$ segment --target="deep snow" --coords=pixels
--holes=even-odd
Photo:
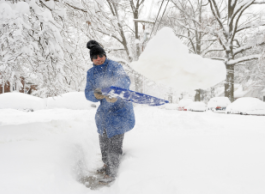
[[[125,135],[124,147],[125,155],[121,164],[116,182],[110,187],[94,191],[87,188],[82,184],[78,182],[79,177],[89,174],[101,165],[98,138],[94,121],[94,116],[96,109],[84,110],[73,110],[63,109],[41,110],[34,112],[25,112],[9,109],[0,109],[0,153],[1,157],[0,174],[0,193],[11,194],[17,193],[21,194],[46,193],[53,194],[111,193],[132,194],[136,193],[153,194],[160,193],[197,194],[201,193],[208,194],[256,194],[265,192],[265,135],[264,131],[265,121],[264,117],[219,114],[210,112],[200,113],[161,109],[154,107],[137,106],[135,110],[137,123],[135,128]]]

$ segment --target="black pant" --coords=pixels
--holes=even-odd
[[[122,148],[124,136],[124,134],[114,136],[110,138],[108,138],[106,133],[104,130],[103,135],[99,135],[100,149],[101,149],[102,159],[103,163],[107,165],[106,174],[106,175],[115,177],[117,173],[118,168],[120,163],[120,159],[123,153]]]

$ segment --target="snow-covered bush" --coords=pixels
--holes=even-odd
[[[22,87],[21,80],[22,76],[26,83],[35,84],[38,88],[34,95],[45,97],[53,96],[74,90],[77,91],[84,87],[85,77],[85,64],[82,60],[81,54],[77,46],[74,41],[80,41],[76,35],[74,40],[70,38],[69,30],[69,26],[65,25],[67,21],[66,12],[63,1],[44,1],[33,0],[29,1],[1,1],[0,4],[0,67],[0,84],[10,83],[11,86],[16,84],[17,90]],[[14,87],[10,87],[12,92]]]

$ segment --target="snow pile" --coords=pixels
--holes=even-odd
[[[58,108],[77,109],[87,109],[96,108],[96,103],[93,103],[87,100],[85,96],[84,92],[72,92],[61,95],[62,96],[51,97],[47,99],[47,109]]]
[[[226,107],[230,104],[232,103],[230,102],[229,98],[225,97],[213,97],[215,98],[211,98],[208,103],[207,106],[208,109],[215,109],[217,107]]]
[[[235,113],[246,114],[250,114],[265,115],[265,103],[260,100],[256,98],[248,97],[243,97],[238,99],[228,106],[226,110],[226,113]]]
[[[170,103],[166,103],[163,107],[167,110],[178,110],[179,105],[178,104]]]
[[[22,93],[14,92],[10,93],[5,93],[0,95],[0,109],[11,109],[26,110],[30,110],[51,109],[58,108],[80,110],[85,110],[97,107],[97,103],[95,103],[88,101],[85,97],[85,96],[84,92],[72,92],[60,95],[61,96],[51,97],[44,99],[26,94]]]
[[[187,109],[191,111],[196,111],[201,112],[206,111],[206,104],[203,102],[193,102],[189,105],[188,105]]]
[[[219,61],[210,60],[194,54],[189,54],[188,47],[183,44],[180,39],[176,37],[172,29],[168,28],[164,28],[159,31],[155,37],[149,41],[144,51],[141,55],[138,61],[131,63],[131,66],[137,71],[148,78],[159,83],[172,87],[180,92],[185,91],[189,91],[200,88],[202,89],[206,89],[224,80],[226,75],[226,71],[224,63]]]
[[[45,108],[45,104],[44,100],[38,97],[32,96],[27,94],[15,92],[11,92],[13,93],[5,93],[0,95],[0,109],[11,109],[30,110],[38,110],[43,109]]]

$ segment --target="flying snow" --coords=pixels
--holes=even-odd
[[[159,31],[155,37],[150,40],[146,47],[144,51],[141,55],[138,61],[132,62],[131,66],[137,71],[148,78],[158,83],[166,85],[173,88],[179,92],[186,91],[190,91],[196,89],[206,89],[224,80],[226,75],[226,71],[225,66],[223,62],[204,58],[198,55],[189,53],[188,47],[184,45],[178,37],[177,38],[172,29],[168,28],[164,28]]]

